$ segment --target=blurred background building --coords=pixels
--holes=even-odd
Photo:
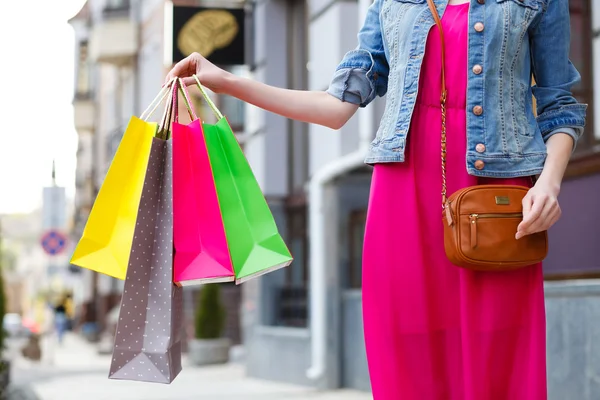
[[[236,132],[295,259],[291,267],[238,286],[224,284],[223,296],[228,308],[228,336],[244,346],[247,371],[251,376],[329,388],[344,387],[370,389],[362,336],[361,255],[371,170],[361,162],[383,111],[384,99],[379,99],[366,109],[361,109],[339,133],[323,127],[290,121],[224,96],[215,96],[218,106],[228,118]],[[334,71],[345,52],[356,47],[356,35],[371,1],[309,0],[266,0],[258,2],[131,0],[88,0],[79,14],[70,21],[76,32],[76,89],[73,102],[75,123],[79,136],[75,207],[71,237],[75,242],[80,237],[97,192],[130,116],[139,115],[157,93],[173,61],[177,61],[178,9],[182,7],[213,7],[245,10],[243,65],[236,62],[225,66],[233,72],[277,86],[298,89],[325,90]],[[600,79],[594,79],[600,56],[600,0],[569,0],[572,24],[572,60],[582,75],[582,82],[573,90],[580,101],[589,104],[588,127],[574,154],[561,195],[563,217],[550,234],[551,250],[545,265],[548,321],[549,386],[554,399],[576,398],[578,393],[596,393],[600,398],[600,340],[600,251],[597,244],[600,231],[600,209],[597,205],[600,188],[600,126],[594,122],[600,111],[600,102],[594,102],[596,93],[600,96]],[[110,335],[110,318],[119,303],[123,283],[85,270],[77,270],[83,285],[74,298],[80,325],[96,340],[103,331]],[[195,291],[186,289],[186,324],[191,325]],[[210,121],[212,117],[194,90],[194,102],[202,117]]]
[[[70,21],[75,31],[76,61],[75,91],[73,103],[75,123],[79,138],[77,163],[75,207],[71,236],[75,242],[80,238],[97,193],[131,116],[139,114],[154,98],[163,83],[166,69],[165,54],[169,46],[165,44],[166,26],[165,1],[89,0],[75,17]],[[121,293],[124,282],[80,268],[84,288],[77,300],[78,324],[91,340],[105,339],[102,343],[103,350],[112,350],[112,332],[117,319]],[[234,285],[225,285],[223,292],[228,311],[227,335],[236,343],[240,343],[239,313],[240,288]],[[231,115],[232,126],[239,132],[243,127],[243,109],[238,102],[231,107],[223,106]],[[186,330],[191,331],[196,293],[192,290],[186,290]],[[203,111],[205,107],[195,95],[196,108]]]

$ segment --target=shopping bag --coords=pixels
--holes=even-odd
[[[213,176],[200,121],[196,119],[184,86],[181,85],[186,103],[194,120],[188,125],[174,123],[172,136],[173,148],[173,199],[175,256],[174,261],[174,282],[182,286],[213,282],[229,282],[235,279]]]
[[[71,259],[72,264],[124,280],[128,263],[139,204],[153,138],[157,130],[158,124],[145,121],[170,92],[170,84],[164,88],[140,117],[132,117],[127,127],[96,198],[81,238],[76,247]]]
[[[235,279],[217,196],[207,151],[199,121],[195,121],[188,125],[173,124],[173,190],[175,258],[174,263],[174,282],[181,286],[212,282],[227,282]]]
[[[194,76],[203,95],[218,119],[216,124],[203,123],[202,127],[211,165],[229,249],[236,277],[236,283],[241,283],[247,280],[287,266],[292,262],[292,257],[278,230],[270,209],[249,164],[228,122],[216,107],[204,90],[197,77]]]
[[[181,342],[183,307],[182,288],[175,286],[172,281],[173,267],[172,171],[171,167],[172,153],[171,141],[154,138],[152,144],[138,215],[119,315],[109,378],[116,379],[163,383],[171,383],[181,370]]]

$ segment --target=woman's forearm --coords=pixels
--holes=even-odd
[[[357,110],[358,106],[347,102],[343,102],[323,91],[306,91],[277,88],[260,82],[228,74],[222,88],[223,92],[258,107],[288,118],[309,123],[318,124],[334,129],[340,129],[352,116]]]
[[[569,135],[559,133],[551,136],[546,143],[547,147],[547,156],[542,173],[539,179],[545,181],[558,190],[559,190],[573,149],[573,140]]]

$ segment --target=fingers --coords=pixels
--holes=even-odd
[[[171,80],[176,77],[184,78],[192,76],[196,71],[196,54],[192,54],[187,57],[175,64],[175,65],[167,75],[164,83],[165,85]]]
[[[175,65],[170,71],[165,78],[165,80],[163,84],[163,86],[169,83],[173,78],[178,77],[181,75],[182,70],[187,69],[184,64],[187,62],[187,59],[184,59],[175,64]]]
[[[517,240],[524,236],[524,232],[528,229],[532,221],[532,215],[533,197],[528,194],[523,200],[523,220],[519,225],[517,229],[516,238]]]
[[[195,85],[196,83],[195,79],[192,77],[185,77],[187,78],[182,78],[183,83],[186,87]]]
[[[562,211],[560,207],[557,202],[557,207],[554,209],[552,214],[550,218],[549,219],[548,225],[540,230],[540,231],[547,230],[557,222],[560,218],[562,214]]]
[[[542,196],[532,197],[524,199],[523,208],[524,219],[519,225],[517,230],[516,239],[520,239],[524,236],[549,229],[553,224],[557,222],[561,215],[561,210],[557,199],[543,194]]]
[[[165,87],[166,86],[171,86],[174,82],[176,80],[175,76],[174,78],[166,79],[162,86],[163,90]]]
[[[555,211],[557,207],[557,203],[552,201],[551,199],[547,199],[544,203],[543,209],[537,219],[533,221],[527,230],[528,234],[530,234],[541,231],[547,229],[552,218],[554,217]]]

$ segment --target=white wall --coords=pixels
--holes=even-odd
[[[346,52],[355,48],[357,44],[358,22],[358,8],[356,3],[346,2],[337,2],[318,15],[310,25],[309,58],[309,90],[326,90],[337,66]],[[358,122],[355,115],[339,132],[312,124],[309,129],[310,139],[310,170],[311,174],[329,162],[353,151],[358,147]],[[316,8],[322,7],[321,1],[311,1],[312,6]]]
[[[251,109],[246,118],[246,131],[259,133],[249,139],[245,145],[246,155],[255,173],[263,192],[267,196],[285,196],[287,192],[287,176],[288,172],[287,149],[287,141],[288,123],[285,118],[256,109]],[[254,79],[280,87],[287,87],[287,61],[286,52],[287,45],[286,34],[286,3],[277,1],[267,1],[257,4],[255,15],[256,40],[255,44],[257,68],[252,75]]]
[[[138,108],[135,113],[138,115],[148,106],[158,93],[163,82],[165,72],[163,52],[164,16],[164,0],[139,0],[141,8],[139,16],[141,27],[140,45],[137,72],[139,81],[138,96]],[[160,117],[158,110],[151,120],[158,121]]]

